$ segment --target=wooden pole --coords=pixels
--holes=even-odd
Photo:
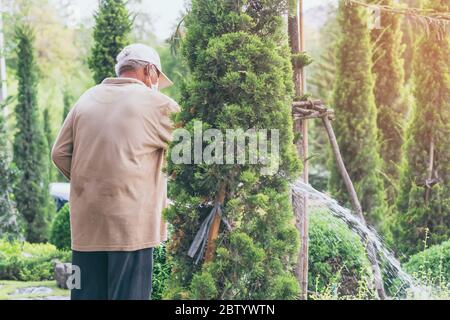
[[[336,161],[338,169],[343,179],[348,192],[353,209],[356,213],[362,223],[367,226],[363,213],[356,191],[343,161],[338,143],[332,127],[331,122],[328,117],[323,117],[322,119],[328,135]],[[375,247],[371,239],[365,239],[367,242],[367,249],[368,256],[374,275],[374,280],[375,288],[380,299],[385,300],[386,298],[380,267]]]
[[[306,195],[301,195],[299,199],[298,195],[293,195],[293,207],[296,220],[296,226],[300,235],[301,245],[296,267],[295,273],[300,286],[300,300],[307,300],[308,284],[308,228],[307,199]],[[288,22],[289,36],[291,49],[293,54],[298,54],[305,51],[305,46],[303,8],[303,0],[299,0],[295,9],[295,14],[288,18]],[[309,171],[307,157],[308,159],[308,123],[306,119],[294,119],[294,132],[301,133],[301,138],[296,142],[296,146],[299,157],[303,161],[304,169],[302,176],[302,181],[309,184]],[[294,65],[294,74],[295,94],[297,98],[304,95],[306,88],[305,73],[304,69]]]

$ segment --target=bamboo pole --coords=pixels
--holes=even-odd
[[[332,127],[331,122],[328,117],[322,117],[323,123],[326,129],[329,138],[339,171],[343,179],[347,189],[353,209],[356,213],[362,223],[367,226],[363,213],[356,191],[343,161],[338,143]],[[386,298],[380,267],[375,247],[371,239],[365,239],[367,242],[367,249],[368,256],[374,275],[374,280],[375,288],[380,299],[385,300]]]
[[[297,229],[300,235],[301,245],[296,267],[295,273],[300,286],[300,300],[307,300],[308,278],[308,230],[307,199],[306,195],[297,196],[293,194],[293,206],[296,222]],[[305,42],[303,21],[303,0],[299,0],[296,7],[295,15],[288,17],[289,38],[292,53],[297,54],[305,51]],[[299,158],[303,160],[304,168],[302,175],[302,179],[305,183],[309,183],[308,178],[309,174],[307,158],[308,158],[308,123],[306,119],[299,119],[294,117],[294,132],[301,133],[301,138],[296,142],[296,146]],[[305,74],[304,68],[300,68],[294,65],[294,80],[296,97],[300,97],[304,95],[306,87]]]

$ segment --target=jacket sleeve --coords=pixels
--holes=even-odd
[[[62,128],[59,133],[52,150],[52,160],[56,166],[66,178],[70,180],[71,176],[71,170],[73,147],[73,130],[74,112],[73,108],[65,120]]]

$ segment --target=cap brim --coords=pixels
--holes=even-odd
[[[167,75],[162,72],[161,72],[159,80],[159,89],[161,90],[169,87],[173,85],[174,84],[167,76]]]

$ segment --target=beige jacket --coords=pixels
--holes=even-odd
[[[52,158],[57,167],[71,181],[71,191],[70,195],[72,246],[73,250],[85,252],[98,251],[134,251],[157,246],[167,239],[167,226],[161,215],[167,200],[167,182],[162,170],[164,164],[167,146],[171,139],[173,127],[170,118],[170,113],[179,112],[179,107],[173,100],[162,94],[153,92],[138,80],[126,78],[109,78],[99,85],[89,90],[81,97],[67,117],[52,150]]]

